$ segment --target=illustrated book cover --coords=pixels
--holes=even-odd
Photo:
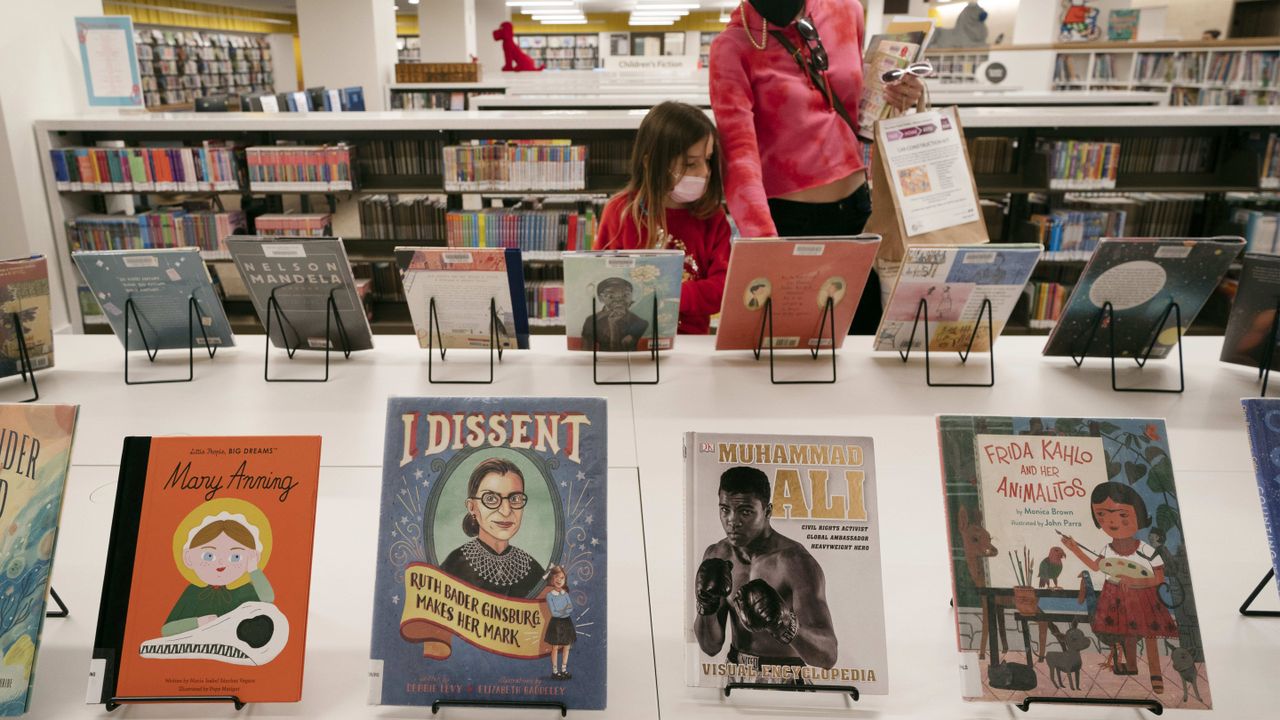
[[[591,351],[593,347],[603,352],[647,351],[653,347],[656,298],[657,342],[659,349],[672,349],[677,329],[685,254],[679,250],[637,250],[632,251],[576,252],[563,254],[565,298],[563,316],[566,324],[568,349]]]
[[[391,705],[430,705],[437,701],[559,702],[570,709],[602,710],[606,707],[608,586],[606,403],[600,398],[394,398],[388,404],[372,633],[369,703]]]
[[[740,238],[732,245],[716,340],[716,350],[737,350],[754,349],[760,341],[766,306],[771,310],[773,348],[810,348],[831,346],[830,320],[823,324],[824,314],[830,299],[835,312],[835,346],[839,348],[848,332],[880,242],[877,234],[847,237],[779,238]]]
[[[342,240],[337,238],[258,237],[233,236],[226,239],[228,250],[251,296],[255,310],[265,329],[267,325],[269,300],[274,297],[280,313],[271,315],[271,341],[276,347],[319,350],[344,348],[355,351],[371,349],[373,345],[371,329],[360,298]],[[328,304],[332,297],[342,326],[340,331]]]
[[[6,571],[0,575],[0,717],[22,716],[29,707],[48,594],[78,410],[77,405],[35,404],[0,404],[0,513],[0,526],[6,529],[0,536],[0,562]]]
[[[792,686],[819,685],[853,686],[862,694],[887,694],[888,676],[874,450],[871,438],[859,437],[698,433],[689,431],[684,438],[686,504],[685,625],[687,682],[690,686],[722,688],[732,681]]]
[[[490,347],[491,307],[495,310],[502,328],[499,346],[505,348],[528,348],[528,319],[521,253],[517,248],[400,248],[395,249],[396,261],[402,275],[404,292],[417,337],[422,348],[430,347],[431,319],[430,308],[434,300],[436,329],[435,345],[447,348],[486,348]]]
[[[938,423],[960,669],[965,699],[1015,704],[1028,697],[1077,698],[1103,703],[1113,700],[1155,700],[1166,708],[1209,709],[1212,703],[1184,532],[1183,515],[1164,420],[942,415]]]
[[[1280,574],[1280,399],[1260,398],[1246,398],[1241,400],[1246,420],[1270,553],[1274,569]]]
[[[21,373],[22,360],[18,334],[20,327],[31,369],[36,370],[51,367],[54,361],[49,278],[46,257],[38,256],[0,261],[0,378]]]
[[[137,250],[80,251],[71,255],[116,335],[127,350],[184,349],[192,345],[219,347],[233,346],[236,342],[221,303],[197,247]],[[126,340],[126,315],[130,300],[136,313],[128,318],[129,335]],[[198,308],[193,322],[190,313],[190,301],[194,297]]]
[[[884,97],[884,82],[883,77],[886,72],[907,67],[918,59],[926,36],[924,30],[894,34],[876,34],[870,39],[864,54],[863,75],[863,89],[858,103],[857,114],[859,139],[874,143],[874,123],[887,116],[889,109]]]
[[[1220,360],[1224,362],[1260,368],[1264,362],[1268,342],[1273,340],[1272,333],[1280,303],[1280,256],[1254,253],[1245,253],[1243,259],[1238,288],[1228,318]],[[1280,348],[1273,348],[1270,369],[1280,368]]]
[[[996,337],[1001,334],[1040,257],[1041,249],[1037,244],[986,244],[978,246],[909,246],[878,330],[874,350],[892,350],[923,349],[925,340],[924,318],[928,318],[929,350],[965,352],[973,338],[972,349],[981,352],[989,350],[992,342],[983,308],[986,300],[990,300],[991,323]],[[919,327],[915,327],[918,315],[921,319]],[[927,317],[920,309],[927,307]]]
[[[321,443],[320,436],[184,437],[125,437],[86,699],[89,704],[106,703],[114,697],[231,695],[244,702],[295,702],[301,698]]]
[[[1141,357],[1154,340],[1151,357],[1164,358],[1177,345],[1178,328],[1171,313],[1163,328],[1157,327],[1172,302],[1178,305],[1184,335],[1245,244],[1244,240],[1235,236],[1198,239],[1126,238],[1103,238],[1099,242],[1068,299],[1043,351],[1046,356],[1072,356],[1109,357],[1111,328],[1098,322],[1106,303],[1112,303],[1116,357]],[[1100,325],[1087,349],[1084,344],[1095,325]]]

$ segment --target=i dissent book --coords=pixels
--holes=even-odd
[[[690,686],[723,688],[730,681],[784,685],[847,685],[869,695],[889,692],[874,454],[870,437],[715,434],[689,432],[684,439],[687,549],[685,600],[686,677]]]
[[[491,306],[497,314],[502,328],[500,348],[528,348],[528,319],[520,249],[511,248],[395,248],[396,260],[402,276],[404,291],[420,346],[429,348],[432,319],[430,309],[434,300],[435,345],[450,348],[489,348],[491,340]]]
[[[22,335],[32,370],[52,367],[54,359],[49,280],[47,262],[44,256],[31,257],[0,261],[0,378],[21,373],[22,362],[17,323],[21,325]]]
[[[320,350],[344,348],[351,350],[364,350],[373,348],[371,329],[358,294],[342,240],[337,238],[259,237],[227,237],[226,245],[251,296],[256,312],[265,329],[267,325],[270,300],[273,296],[280,312],[271,316],[271,341],[276,347]],[[332,297],[342,326],[341,332],[328,304]]]
[[[999,336],[1024,289],[1041,254],[1040,245],[985,244],[978,246],[908,246],[899,275],[877,333],[875,350],[921,349],[925,341],[925,317],[928,322],[929,350],[963,352],[969,347],[980,352],[988,350],[993,339],[988,337],[986,316],[982,315],[984,302],[990,300],[993,334]],[[927,317],[921,308],[927,306]],[[918,316],[921,324],[915,328]],[[911,342],[914,327],[915,339]]]
[[[0,716],[20,716],[28,710],[49,587],[78,406],[46,404],[0,404],[0,529],[0,566],[6,569],[0,576]]]
[[[839,348],[848,332],[880,242],[877,234],[848,237],[779,238],[741,238],[733,243],[722,302],[720,323],[716,336],[716,350],[754,349],[760,341],[765,307],[769,306],[772,319],[772,340],[774,348],[800,348],[831,347],[831,321],[822,322],[830,299],[835,313],[835,346]]]
[[[1115,353],[1117,357],[1141,357],[1154,340],[1151,357],[1164,358],[1177,345],[1178,333],[1174,316],[1170,315],[1163,329],[1157,326],[1172,302],[1178,305],[1184,334],[1244,246],[1243,239],[1236,237],[1216,237],[1203,239],[1101,238],[1067,301],[1043,351],[1044,355],[1109,357],[1112,328],[1098,323],[1105,304],[1111,303],[1114,323]],[[1084,345],[1095,323],[1099,327],[1087,349]]]
[[[1082,698],[1101,703],[1120,699],[1157,701],[1166,708],[1210,709],[1212,703],[1189,565],[1183,514],[1163,420],[943,415],[938,420],[960,666],[965,699],[1016,703],[1028,697]]]
[[[301,696],[321,441],[319,436],[266,436],[258,437],[125,437],[86,700],[90,704],[105,703],[116,697],[234,696],[245,702],[294,702]]]
[[[401,398],[388,401],[381,514],[377,545],[369,698],[371,704],[430,705],[436,701],[552,701],[573,709],[603,710],[606,706],[608,589],[606,407],[603,398]]]
[[[1242,400],[1248,431],[1270,553],[1274,569],[1280,574],[1280,399],[1260,398],[1248,398]]]
[[[633,251],[577,252],[564,254],[565,302],[563,313],[566,325],[568,349],[590,351],[594,348],[606,352],[647,351],[653,346],[656,298],[657,340],[659,349],[671,349],[676,335],[685,255],[680,250],[637,250]]]
[[[1274,341],[1272,334],[1280,304],[1280,256],[1265,254],[1245,253],[1238,288],[1228,319],[1220,361],[1261,368],[1267,351],[1267,344]],[[1271,369],[1280,368],[1280,348],[1272,348]]]
[[[73,253],[73,258],[117,337],[127,350],[156,349],[184,349],[192,345],[204,348],[206,340],[213,347],[234,346],[234,337],[222,305],[201,257],[199,247],[184,247],[152,250],[81,251]],[[126,313],[130,300],[137,314],[129,317],[129,336],[126,340]],[[189,305],[193,297],[199,308],[193,321],[189,316]]]

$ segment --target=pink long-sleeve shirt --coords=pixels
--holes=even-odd
[[[710,55],[710,97],[721,142],[727,204],[743,237],[777,236],[766,199],[834,182],[864,168],[862,149],[856,135],[778,41],[769,34],[765,51],[753,46],[742,26],[743,14],[756,45],[760,43],[763,20],[750,4],[742,4],[732,12],[730,22],[712,43]],[[830,59],[826,81],[855,122],[862,87],[863,10],[858,0],[808,0],[806,6]],[[800,52],[808,53],[807,45],[792,25],[781,31]]]

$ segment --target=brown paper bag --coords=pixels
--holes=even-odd
[[[877,145],[872,154],[870,177],[872,197],[872,213],[863,231],[880,235],[882,240],[876,259],[876,268],[881,277],[882,285],[891,287],[897,276],[896,270],[905,256],[907,245],[951,245],[980,244],[990,242],[986,227],[980,210],[975,221],[912,236],[907,235],[902,212],[893,192],[887,164],[880,151],[886,141],[882,134],[881,124],[877,122],[876,131]],[[965,169],[973,186],[974,198],[978,200],[978,193],[958,113],[953,116],[960,137]]]

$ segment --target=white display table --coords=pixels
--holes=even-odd
[[[424,354],[410,337],[377,337],[375,350],[335,361],[329,384],[266,384],[262,379],[262,336],[242,336],[243,346],[197,362],[193,383],[125,387],[119,343],[111,336],[57,336],[57,367],[40,373],[41,401],[80,403],[81,413],[53,580],[73,615],[46,621],[30,718],[103,717],[103,707],[81,705],[96,619],[121,439],[128,434],[220,434],[321,433],[325,439],[303,704],[251,706],[252,717],[423,718],[430,711],[364,705],[385,403],[387,395],[567,395],[608,397],[610,434],[610,687],[607,713],[571,713],[614,718],[774,717],[985,718],[1020,716],[1010,708],[961,701],[950,597],[950,580],[934,414],[963,413],[1162,417],[1167,420],[1197,592],[1197,603],[1217,717],[1274,718],[1274,669],[1280,662],[1280,619],[1242,619],[1235,609],[1268,567],[1269,557],[1238,398],[1257,394],[1256,372],[1216,362],[1222,338],[1186,339],[1187,391],[1181,395],[1114,393],[1106,359],[1091,359],[1079,370],[1066,359],[1039,357],[1043,337],[1011,337],[998,340],[995,388],[927,388],[922,356],[904,365],[894,353],[872,354],[869,337],[856,337],[838,353],[839,381],[833,385],[770,385],[766,358],[755,362],[749,352],[713,353],[713,339],[683,337],[663,356],[661,385],[604,387],[592,385],[590,354],[564,352],[562,337],[536,337],[533,350],[507,353],[493,386],[429,385]],[[890,696],[868,697],[851,706],[838,696],[735,692],[732,698],[685,687],[683,492],[681,436],[684,431],[871,435],[875,442],[890,661]],[[235,717],[230,707],[153,706],[123,709],[130,717]],[[1136,718],[1133,710],[1034,706],[1028,718]],[[936,381],[985,379],[987,357],[975,355],[957,379],[955,355],[934,355]],[[814,363],[806,353],[787,353],[778,365],[779,378],[816,377],[831,370],[827,355]],[[487,372],[487,352],[458,351],[436,370],[460,378]],[[1166,359],[1120,381],[1176,382],[1176,361]],[[508,713],[446,709],[443,717],[553,717],[550,711]],[[288,363],[273,355],[273,371],[321,371],[321,355]],[[184,352],[141,371],[186,373]],[[608,357],[601,377],[625,378],[626,361]],[[635,355],[630,370],[638,380],[653,376],[648,357]],[[23,389],[9,379],[5,397],[19,400]],[[1275,589],[1267,589],[1258,605],[1276,607]]]

